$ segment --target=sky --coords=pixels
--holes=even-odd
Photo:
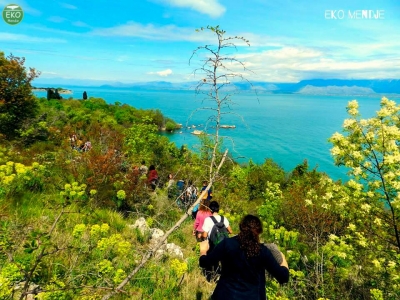
[[[201,65],[204,54],[195,55],[189,65],[193,50],[202,45],[214,45],[218,40],[209,30],[197,32],[198,28],[218,25],[226,31],[225,36],[240,36],[250,41],[250,47],[238,40],[236,49],[230,49],[225,53],[243,62],[246,70],[237,65],[230,66],[234,72],[242,72],[248,80],[272,82],[296,82],[307,79],[400,79],[400,0],[193,0],[96,0],[61,0],[0,0],[0,11],[10,4],[20,5],[24,13],[22,21],[14,26],[0,19],[0,52],[26,58],[26,66],[35,68],[41,72],[38,82],[55,82],[88,84],[114,82],[126,83],[156,81],[182,82],[198,80],[193,71]],[[368,10],[367,14],[362,15],[361,10]]]

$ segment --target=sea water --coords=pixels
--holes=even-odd
[[[250,92],[243,92],[232,97],[232,104],[229,109],[225,109],[221,124],[236,125],[235,129],[220,129],[220,133],[224,138],[224,147],[228,148],[232,157],[239,162],[248,162],[250,159],[257,163],[262,163],[266,158],[271,158],[288,172],[306,159],[310,167],[326,173],[333,179],[347,179],[345,167],[336,167],[330,152],[331,145],[327,140],[336,132],[341,132],[344,119],[348,118],[346,106],[350,100],[357,99],[359,103],[359,110],[363,118],[372,117],[379,108],[381,96],[339,96],[284,94],[257,94]],[[166,116],[183,125],[182,129],[166,136],[178,146],[186,145],[191,149],[196,150],[200,144],[198,136],[191,134],[195,130],[205,130],[211,134],[214,130],[209,118],[215,115],[214,111],[207,109],[214,104],[201,95],[197,95],[192,91],[150,91],[110,88],[88,87],[65,87],[73,90],[73,95],[63,95],[65,99],[71,96],[78,99],[82,97],[83,90],[87,92],[89,97],[101,97],[109,103],[121,102],[140,109],[158,109]],[[45,93],[37,91],[36,95],[43,97]]]

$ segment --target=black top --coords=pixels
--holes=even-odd
[[[222,299],[239,300],[266,300],[266,295],[265,286],[266,282],[265,275],[265,269],[282,284],[288,282],[289,276],[289,270],[285,267],[279,265],[268,248],[261,244],[261,251],[259,256],[247,259],[244,253],[240,248],[237,236],[231,238],[227,238],[217,245],[215,249],[206,255],[202,255],[199,260],[201,267],[206,268],[212,266],[221,260],[222,268],[221,276],[218,282],[211,299],[216,300]]]

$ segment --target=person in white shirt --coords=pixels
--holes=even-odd
[[[202,229],[203,229],[203,237],[206,238],[210,236],[211,235],[211,231],[214,225],[215,224],[211,218],[212,217],[207,217],[204,221]],[[214,201],[212,201],[209,206],[210,209],[212,213],[217,222],[221,222],[221,216],[218,214],[219,210],[219,206],[218,202]],[[229,223],[228,219],[224,217],[224,224],[227,229],[228,233],[231,234],[233,233]],[[210,251],[212,250],[210,247]]]
[[[203,273],[205,276],[207,281],[210,282],[217,279],[220,272],[219,263],[217,263],[209,266],[203,269]],[[202,229],[203,229],[203,239],[209,237],[214,226],[214,222],[210,216],[205,218]],[[219,204],[215,201],[211,201],[209,207],[213,216],[217,222],[221,222],[222,217],[218,214],[219,210]],[[225,216],[223,222],[229,234],[233,233],[228,220]],[[210,241],[209,248],[207,254],[211,253],[211,251],[216,247]]]

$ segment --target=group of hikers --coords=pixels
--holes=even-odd
[[[71,148],[80,152],[86,152],[92,149],[92,145],[90,141],[88,140],[87,139],[84,143],[84,138],[82,137],[80,137],[75,134],[71,134],[69,138]]]
[[[239,233],[234,235],[228,218],[219,214],[220,206],[213,198],[212,188],[207,189],[209,183],[204,180],[200,189],[196,187],[192,180],[182,180],[175,181],[173,174],[169,174],[166,184],[169,199],[174,199],[176,204],[186,211],[201,195],[200,203],[193,208],[192,215],[194,220],[192,233],[199,246],[200,253],[199,265],[205,278],[208,282],[216,282],[216,287],[210,299],[216,300],[225,299],[247,300],[252,299],[266,300],[266,271],[281,284],[288,282],[289,278],[289,271],[288,264],[284,255],[275,244],[264,244],[260,242],[260,235],[263,230],[261,221],[257,216],[251,215],[244,216],[239,225]],[[143,160],[140,167],[134,166],[135,173],[146,181],[146,185],[154,192],[159,184],[159,177],[154,165],[147,166]]]
[[[194,220],[192,233],[200,247],[199,265],[207,281],[218,283],[210,299],[216,300],[223,299],[241,299],[245,300],[252,299],[266,299],[266,283],[265,270],[281,284],[288,282],[289,278],[289,268],[285,257],[275,244],[264,244],[260,242],[260,235],[263,230],[261,220],[255,215],[246,215],[239,224],[239,233],[235,236],[230,237],[233,233],[229,219],[219,214],[220,206],[213,198],[212,188],[207,189],[209,182],[203,181],[200,191],[194,184],[192,180],[181,180],[175,181],[173,174],[169,174],[166,185],[169,199],[174,199],[179,206],[183,205],[185,212],[197,199],[202,194],[199,204],[194,207],[191,215]],[[139,170],[147,173],[147,180],[153,190],[158,183],[158,175],[153,165],[147,170],[144,160]]]
[[[199,204],[194,207],[192,214],[194,220],[192,233],[199,246],[200,253],[199,264],[207,281],[218,283],[210,299],[216,300],[223,299],[266,299],[266,283],[265,270],[281,284],[288,282],[289,278],[289,268],[285,257],[274,244],[264,244],[260,242],[260,235],[263,230],[261,221],[257,216],[251,215],[244,216],[239,225],[239,233],[234,235],[228,219],[219,214],[220,206],[218,202],[213,199],[213,193],[211,188],[207,189],[209,183],[204,180],[200,189],[196,187],[192,180],[182,180],[175,181],[173,174],[169,174],[166,186],[169,198],[175,200],[176,204],[186,211],[197,199],[202,194]],[[146,162],[143,160],[140,167],[134,166],[134,171],[139,177],[146,181],[146,186],[154,192],[159,184],[159,175],[154,165],[146,166]]]
[[[181,208],[186,209],[196,201],[198,196],[207,188],[208,182],[203,180],[203,184],[200,190],[196,187],[192,180],[187,180],[181,179],[176,182],[174,178],[173,174],[169,174],[168,179],[167,186],[168,199],[175,199],[176,204]],[[205,199],[212,200],[212,190],[210,189],[204,196]],[[199,205],[194,208],[192,217],[195,218],[197,210]]]
[[[266,299],[266,293],[265,289],[266,283],[265,270],[281,284],[288,282],[289,278],[288,264],[285,257],[275,244],[261,244],[259,235],[263,232],[261,220],[255,215],[246,215],[239,224],[240,232],[235,236],[230,237],[233,233],[229,219],[219,214],[220,206],[218,202],[213,199],[211,188],[207,190],[208,182],[204,180],[200,191],[196,188],[191,180],[187,181],[187,186],[184,180],[179,180],[175,183],[174,177],[170,173],[167,185],[168,191],[173,190],[175,184],[178,188],[178,193],[174,195],[178,204],[180,202],[187,204],[186,209],[195,202],[198,196],[202,195],[200,203],[193,208],[192,216],[194,220],[192,233],[200,247],[199,264],[207,281],[218,283],[210,299]]]

